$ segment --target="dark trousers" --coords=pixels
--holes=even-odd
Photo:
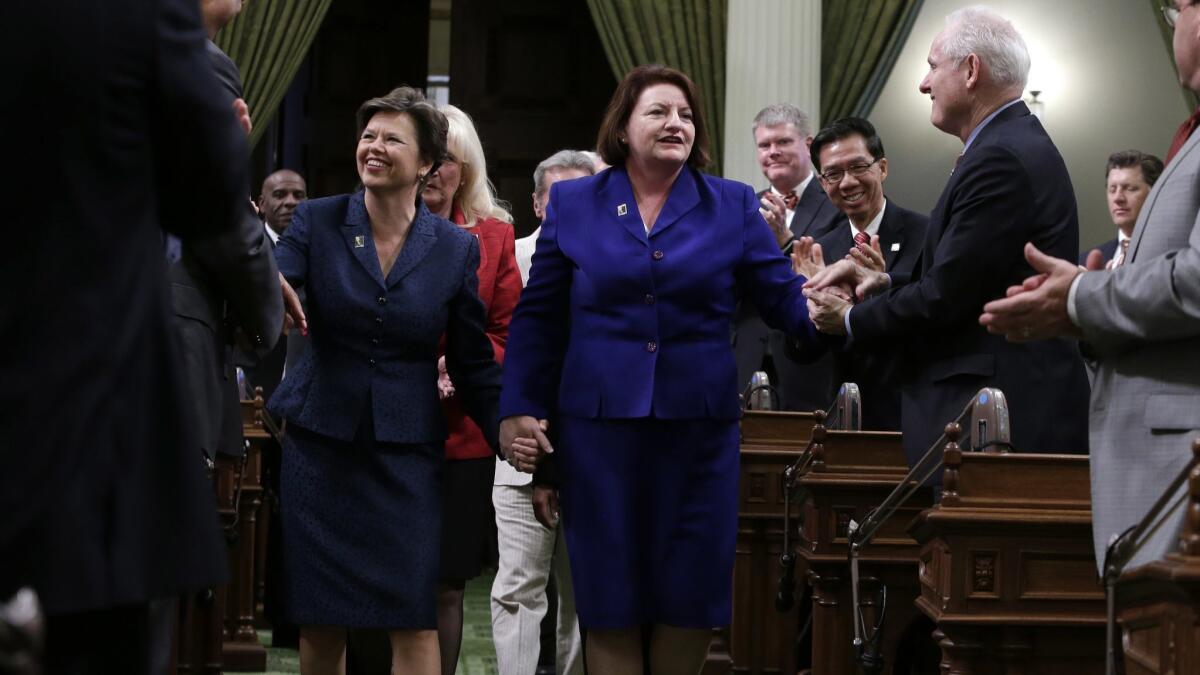
[[[45,660],[45,675],[150,675],[151,662],[149,644],[150,613],[146,604],[140,604],[95,611],[48,617],[46,629]]]

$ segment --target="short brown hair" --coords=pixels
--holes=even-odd
[[[419,154],[422,160],[432,164],[430,175],[448,155],[448,123],[446,117],[416,89],[408,86],[399,86],[384,96],[370,99],[361,105],[356,114],[357,134],[360,138],[363,131],[373,116],[379,113],[405,113],[410,117],[416,130]]]
[[[1127,150],[1114,153],[1108,158],[1105,176],[1106,180],[1113,169],[1138,166],[1147,185],[1153,186],[1161,174],[1164,168],[1162,160],[1155,156],[1136,150]]]
[[[683,72],[666,66],[654,64],[635,67],[625,76],[614,93],[608,105],[598,134],[597,151],[606,163],[612,165],[624,164],[629,154],[627,145],[620,140],[638,99],[643,91],[650,86],[663,83],[675,85],[683,92],[692,110],[692,120],[695,131],[693,144],[687,163],[694,168],[705,168],[710,162],[709,141],[700,104],[698,91],[693,81]]]

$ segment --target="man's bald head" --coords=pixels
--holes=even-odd
[[[259,212],[267,224],[278,234],[282,235],[291,222],[292,215],[296,206],[308,198],[306,184],[303,178],[295,171],[284,169],[271,174],[264,180],[259,199]]]

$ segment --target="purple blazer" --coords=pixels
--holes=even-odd
[[[741,290],[756,304],[767,324],[783,329],[807,344],[818,340],[801,289],[805,278],[795,276],[758,209],[758,202],[751,187],[686,168],[679,175],[652,231],[647,236],[625,168],[615,167],[594,176],[555,183],[532,261],[531,274],[510,325],[501,398],[501,416],[530,415],[544,419],[554,413],[587,418],[738,419],[740,412],[735,363],[730,342],[731,321]]]

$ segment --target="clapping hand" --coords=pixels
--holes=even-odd
[[[1027,279],[1021,284],[1007,289],[1005,298],[994,300],[985,305],[979,321],[990,333],[1003,334],[1009,341],[1024,342],[1058,336],[1081,337],[1082,333],[1070,320],[1067,308],[1069,290],[1076,277],[1083,272],[1075,263],[1045,255],[1031,243],[1025,245],[1025,257],[1037,274]],[[1091,270],[1099,266],[1100,256],[1089,255],[1087,269]]]
[[[851,260],[867,270],[875,272],[885,272],[886,264],[882,251],[878,235],[871,235],[869,244],[857,244],[850,249],[847,257]]]
[[[810,279],[818,274],[825,267],[822,249],[821,245],[814,242],[814,238],[805,236],[797,239],[792,249],[791,256],[793,270],[796,274]]]
[[[500,444],[501,450],[508,462],[519,471],[532,474],[539,461],[547,454],[553,453],[554,449],[546,436],[549,424],[547,420],[538,420],[530,415],[506,417],[500,424]]]
[[[786,212],[787,208],[783,198],[768,190],[761,199],[759,212],[771,228],[777,240],[777,244],[782,247],[791,239],[792,235],[787,223]]]

